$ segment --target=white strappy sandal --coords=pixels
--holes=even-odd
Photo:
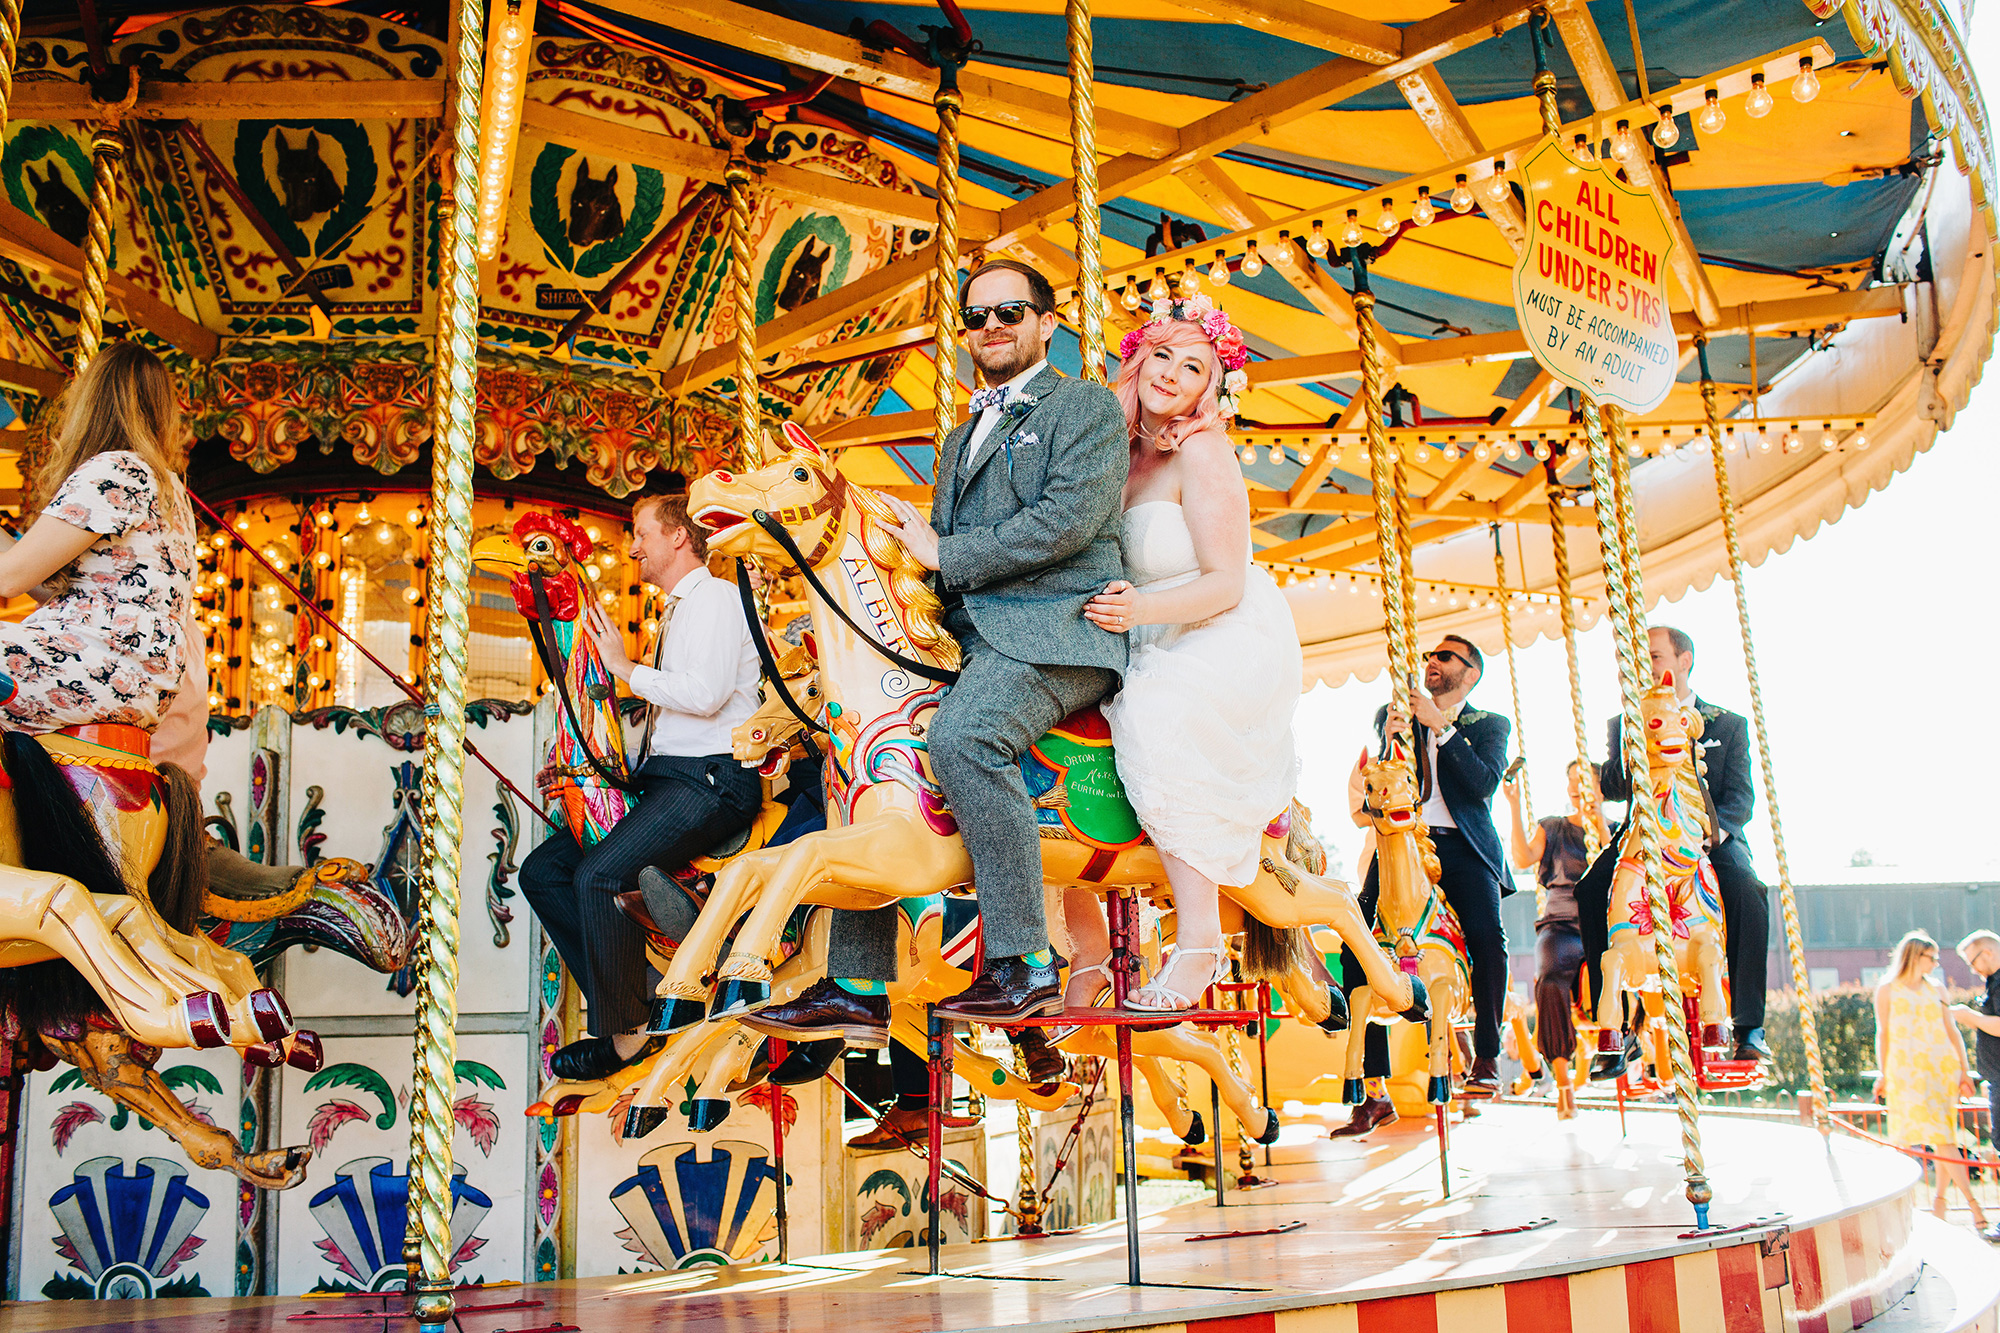
[[[1128,1010],[1153,1013],[1166,1013],[1190,1010],[1196,1007],[1201,992],[1227,975],[1228,957],[1225,947],[1183,948],[1176,946],[1168,957],[1164,958],[1154,980],[1127,995],[1124,1006]],[[1193,999],[1157,981],[1183,955],[1209,955],[1217,960],[1209,979],[1196,991]],[[1168,1003],[1148,1002],[1149,999],[1170,1001]]]
[[[1069,981],[1073,982],[1078,976],[1096,974],[1103,978],[1102,985],[1092,991],[1089,1003],[1081,1007],[1096,1007],[1096,1002],[1104,998],[1105,992],[1113,988],[1113,981],[1107,961],[1092,965],[1071,967]],[[1081,1028],[1077,1025],[1066,1024],[1062,1025],[1045,1025],[1044,1030],[1047,1041],[1052,1046],[1057,1046],[1076,1034]],[[1066,981],[1065,992],[1069,988]]]

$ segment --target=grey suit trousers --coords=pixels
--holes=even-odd
[[[1010,957],[1036,952],[1048,945],[1039,839],[1032,802],[1019,768],[1019,758],[1053,726],[1074,711],[1100,699],[1116,685],[1118,673],[1099,667],[1033,665],[1004,655],[985,642],[961,610],[953,610],[944,621],[962,648],[961,676],[939,706],[927,739],[932,769],[955,816],[973,866],[987,959]],[[897,978],[895,906],[869,911],[836,913],[829,946],[829,976],[889,981]]]

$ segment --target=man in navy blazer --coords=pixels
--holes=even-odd
[[[1501,895],[1514,891],[1491,810],[1504,771],[1511,723],[1505,716],[1469,708],[1463,702],[1483,674],[1483,653],[1466,638],[1447,634],[1426,657],[1423,691],[1412,691],[1408,716],[1384,705],[1375,718],[1378,745],[1397,732],[1413,732],[1418,783],[1424,802],[1421,812],[1441,865],[1440,888],[1464,929],[1471,966],[1475,1016],[1474,1057],[1462,1091],[1468,1097],[1490,1097],[1496,1094],[1508,961],[1500,908]],[[1397,1117],[1384,1083],[1389,1072],[1386,1028],[1370,1024],[1366,1039],[1367,1096],[1334,1137],[1360,1135]],[[1371,863],[1360,900],[1364,913],[1372,917],[1378,892],[1377,870]],[[1343,979],[1350,991],[1362,981],[1357,963],[1343,951]],[[1356,824],[1365,826],[1368,818],[1357,811]]]

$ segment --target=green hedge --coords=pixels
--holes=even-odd
[[[1872,1095],[1876,1029],[1873,988],[1850,984],[1813,995],[1821,1055],[1830,1095],[1837,1099],[1865,1098]],[[1768,999],[1765,1033],[1774,1055],[1775,1085],[1800,1092],[1810,1088],[1794,992],[1773,992]],[[1952,994],[1953,1004],[1970,997]]]

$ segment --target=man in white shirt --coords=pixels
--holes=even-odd
[[[574,837],[554,834],[535,849],[521,866],[520,886],[586,998],[591,1036],[555,1052],[550,1066],[560,1078],[601,1079],[643,1056],[650,1003],[643,935],[617,906],[617,894],[637,889],[640,870],[652,865],[675,869],[748,826],[761,804],[761,780],[731,755],[731,733],[756,707],[759,661],[734,588],[706,571],[706,537],[687,517],[685,496],[645,496],[634,505],[630,556],[641,579],[667,592],[653,662],[634,663],[621,636],[593,602],[584,619],[607,670],[650,704],[642,752],[631,765],[640,792],[628,812],[597,845],[585,850]],[[656,922],[668,935],[692,922],[695,910],[690,902],[684,922]]]

